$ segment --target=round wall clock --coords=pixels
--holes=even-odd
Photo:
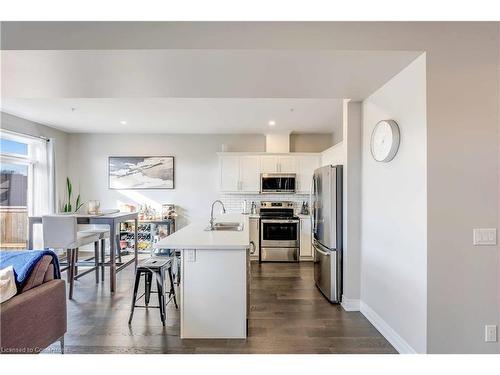
[[[374,159],[379,162],[390,162],[395,156],[397,154],[400,142],[400,133],[398,124],[392,120],[383,120],[378,122],[372,132],[370,145],[371,153]]]

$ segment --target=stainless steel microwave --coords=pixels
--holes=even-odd
[[[292,194],[296,192],[296,174],[276,173],[268,173],[264,174],[261,174],[260,192],[263,194],[270,193],[287,193]]]

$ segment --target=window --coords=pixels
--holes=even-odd
[[[27,198],[28,194],[27,190],[28,188],[28,166],[11,163],[2,163],[1,170],[0,207],[22,207],[27,208],[28,206]]]
[[[0,236],[0,248],[26,248],[28,216],[46,214],[51,212],[51,207],[53,188],[51,182],[51,173],[49,151],[47,140],[39,138],[8,132],[1,130],[0,136],[0,225],[2,229]],[[38,249],[41,245],[41,241],[36,241]]]
[[[2,154],[21,155],[27,156],[28,154],[28,145],[24,143],[18,142],[12,140],[1,138],[0,141],[0,149]]]

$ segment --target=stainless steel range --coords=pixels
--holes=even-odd
[[[300,234],[300,219],[294,215],[293,202],[279,201],[262,201],[260,208],[260,245],[259,260],[262,262],[299,262]]]

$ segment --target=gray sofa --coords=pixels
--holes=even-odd
[[[46,348],[56,341],[61,339],[61,353],[64,349],[64,343],[63,339],[67,329],[67,309],[66,304],[65,281],[61,279],[55,279],[50,256],[44,256],[38,263],[20,293],[0,305],[0,353],[5,354],[13,354],[24,353],[29,354],[38,353]]]

